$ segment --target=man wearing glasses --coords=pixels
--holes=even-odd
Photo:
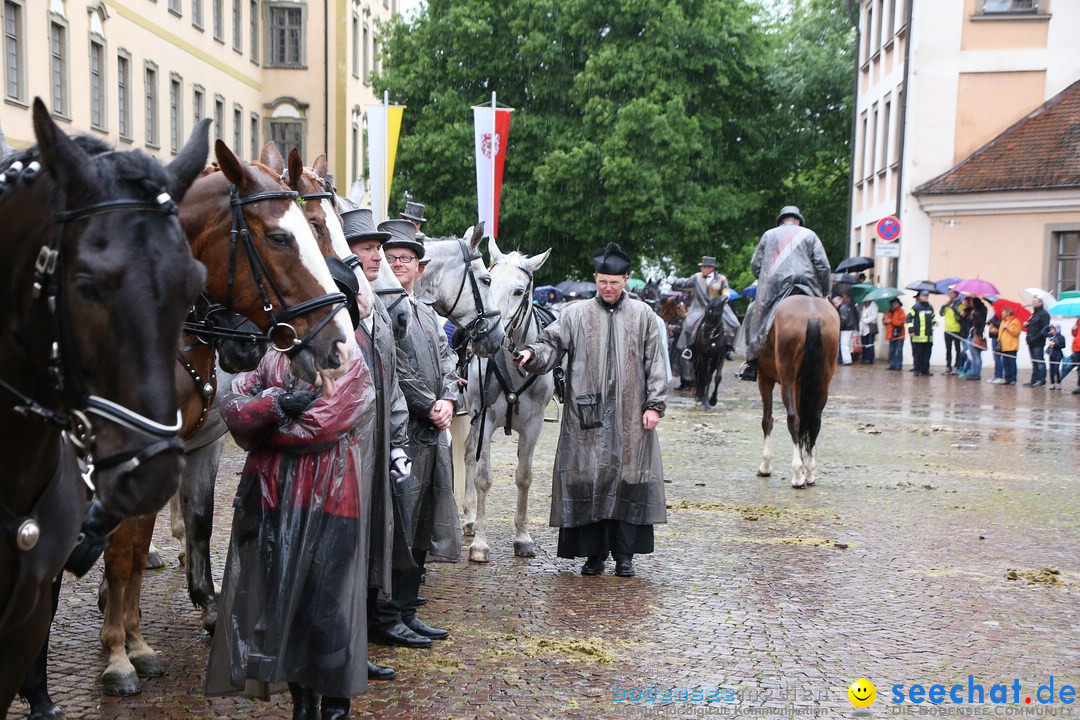
[[[403,504],[408,515],[415,569],[394,571],[392,596],[389,601],[379,600],[376,616],[371,623],[371,639],[378,643],[409,647],[430,647],[433,639],[444,639],[450,634],[446,630],[429,626],[416,617],[421,572],[428,557],[437,562],[456,562],[460,555],[460,522],[453,490],[452,466],[447,431],[454,413],[458,379],[455,369],[456,363],[435,312],[424,302],[414,297],[415,283],[424,270],[424,243],[417,237],[414,225],[408,220],[395,219],[380,223],[377,230],[391,234],[381,247],[390,268],[408,294],[413,313],[408,333],[397,345],[398,381],[409,411],[406,452],[412,462],[412,473],[402,483]]]

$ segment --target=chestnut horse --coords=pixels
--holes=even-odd
[[[337,292],[296,192],[283,182],[279,171],[260,163],[242,164],[222,141],[216,143],[217,169],[208,169],[194,184],[180,213],[194,255],[207,266],[206,296],[242,314],[266,330],[274,349],[291,354],[293,373],[333,394],[333,379],[349,368],[355,349],[349,317],[343,310],[344,296]],[[110,536],[105,552],[104,611],[100,642],[109,651],[109,663],[102,677],[105,694],[128,696],[140,692],[139,677],[156,677],[164,672],[156,654],[142,636],[139,610],[142,580],[156,516],[151,515],[125,523]],[[177,391],[189,396],[184,422],[184,437],[194,433],[204,420],[214,393],[203,393],[188,370],[178,367],[175,380]],[[214,375],[211,361],[195,374],[208,381]],[[244,253],[235,246],[244,241]],[[275,314],[274,301],[281,306]]]
[[[834,307],[825,299],[793,294],[781,301],[776,309],[772,326],[758,356],[758,384],[763,406],[762,427],[764,434],[763,458],[758,471],[758,476],[769,476],[771,472],[771,434],[773,426],[772,392],[776,383],[780,383],[781,397],[787,411],[787,425],[794,444],[792,462],[792,487],[797,488],[815,484],[816,442],[821,426],[821,416],[827,401],[830,383],[837,363],[839,348],[839,317]]]
[[[180,464],[178,406],[173,384],[175,344],[187,310],[204,281],[204,271],[193,258],[177,215],[177,207],[206,163],[207,123],[200,124],[168,167],[139,151],[117,151],[95,138],[68,138],[53,122],[43,102],[35,98],[32,117],[38,146],[0,160],[0,304],[5,308],[0,323],[0,449],[5,459],[0,489],[0,627],[0,718],[4,718],[19,686],[45,644],[51,619],[50,591],[75,543],[86,502],[78,456],[93,464],[92,479],[103,507],[119,518],[156,512],[175,490]]]

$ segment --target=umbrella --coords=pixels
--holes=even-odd
[[[1071,317],[1080,317],[1080,295],[1061,300],[1047,310],[1052,316]]]
[[[831,277],[833,284],[851,285],[859,282],[858,276],[850,273],[833,273]]]
[[[1051,292],[1037,288],[1032,287],[1021,290],[1020,295],[1022,299],[1030,303],[1035,299],[1041,300],[1044,305],[1048,307],[1054,304],[1056,300]]]
[[[637,291],[645,288],[647,283],[643,280],[638,278],[629,278],[626,284],[627,288],[632,291]]]
[[[1068,290],[1060,293],[1059,302],[1068,299],[1080,298],[1080,290]]]
[[[757,286],[756,283],[743,289],[741,293],[743,297],[753,300],[756,299]]]
[[[862,302],[866,294],[876,289],[875,285],[867,283],[861,283],[851,286],[848,290],[848,295],[856,302]]]
[[[1031,318],[1031,312],[1020,303],[1018,302],[1003,298],[997,298],[992,304],[995,314],[1000,317],[1003,313],[1003,309],[1007,307],[1011,308],[1018,319],[1021,323],[1025,323]]]
[[[999,290],[992,284],[977,278],[975,279],[962,280],[954,285],[953,289],[958,292],[965,292],[972,295],[984,296],[987,295],[1000,295]]]
[[[910,283],[904,287],[917,293],[921,292],[934,293],[938,293],[937,285],[935,283],[928,280],[923,280]]]
[[[590,298],[595,296],[597,289],[595,283],[587,282],[571,281],[567,280],[559,283],[556,288],[562,291],[565,295],[577,298]]]
[[[956,277],[948,277],[935,282],[936,290],[937,294],[947,294],[952,287],[954,285],[962,280],[962,278]]]
[[[548,302],[548,296],[550,292],[555,292],[554,302],[562,299],[563,291],[554,286],[548,285],[544,286],[540,286],[534,289],[534,302],[541,304]]]
[[[863,296],[863,301],[874,301],[880,311],[884,312],[890,309],[891,300],[906,294],[903,291],[896,288],[876,288]]]
[[[733,288],[728,288],[728,298],[729,302],[735,300],[740,299],[744,296],[738,292]]]
[[[875,267],[875,262],[873,258],[861,256],[844,259],[836,268],[837,272],[849,271],[856,272],[869,269]]]

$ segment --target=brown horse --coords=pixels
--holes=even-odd
[[[217,169],[208,169],[193,185],[179,212],[195,257],[207,266],[206,296],[242,314],[266,330],[275,349],[292,354],[294,373],[332,393],[334,379],[349,366],[355,346],[350,322],[327,269],[323,254],[293,191],[282,180],[279,173],[260,163],[241,163],[222,141],[216,144]],[[140,606],[142,580],[156,516],[150,515],[124,523],[109,537],[105,554],[105,577],[99,601],[105,611],[100,640],[109,653],[109,663],[102,677],[105,694],[126,696],[140,692],[139,677],[156,677],[164,672],[155,652],[141,635]],[[182,435],[187,438],[201,425],[213,397],[192,381],[195,375],[208,381],[213,375],[213,355],[193,347],[193,373],[178,363],[175,378],[176,392],[185,399]],[[246,249],[229,245],[243,241]]]
[[[787,425],[794,444],[792,464],[792,487],[797,488],[815,484],[815,445],[821,426],[821,416],[828,398],[829,386],[837,363],[839,348],[839,316],[830,303],[822,298],[794,295],[781,301],[776,308],[773,324],[758,357],[758,384],[763,406],[762,427],[764,434],[763,459],[758,471],[758,476],[769,476],[771,472],[771,434],[773,426],[773,387],[780,382],[782,399],[787,411]]]

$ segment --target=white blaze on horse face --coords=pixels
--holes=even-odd
[[[507,326],[523,302],[527,302],[532,299],[524,297],[528,290],[528,277],[523,270],[522,266],[527,266],[526,258],[516,251],[505,255],[500,255],[500,258],[491,269],[491,278],[490,295],[494,308],[501,312],[504,331],[512,330]]]
[[[318,246],[307,219],[298,205],[291,203],[279,222],[280,227],[291,232],[297,243],[301,263],[312,275],[326,294],[333,294],[339,292],[332,278],[328,267]],[[353,335],[350,320],[347,312],[337,312],[330,324],[339,329],[341,339],[351,339]],[[353,343],[344,343],[346,357],[341,357],[342,365],[330,374],[339,375],[345,372],[351,364]]]

